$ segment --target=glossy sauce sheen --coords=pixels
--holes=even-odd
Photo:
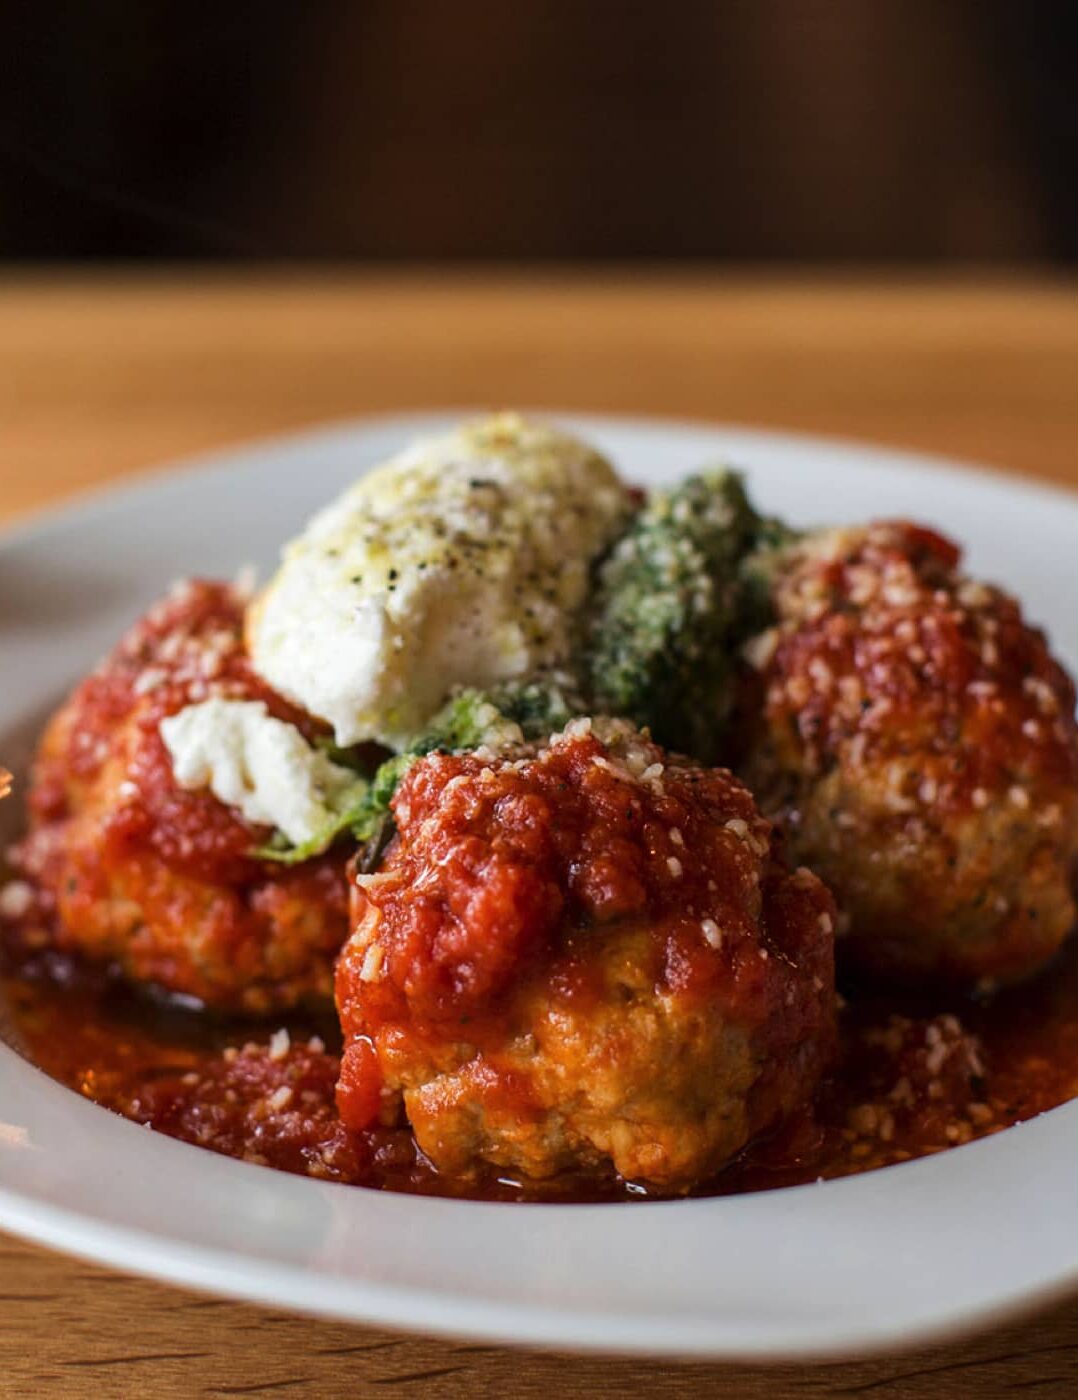
[[[340,1071],[339,1030],[272,1011],[312,998],[328,1008],[333,960],[347,926],[344,865],[327,856],[316,871],[268,872],[250,854],[269,834],[249,828],[205,795],[176,790],[157,731],[161,717],[208,695],[262,699],[282,719],[290,714],[249,675],[242,653],[242,599],[220,586],[194,584],[171,596],[136,627],[105,666],[86,680],[46,735],[31,801],[36,825],[23,847],[21,873],[37,883],[42,917],[29,913],[5,982],[9,1037],[30,1060],[89,1099],[171,1136],[243,1160],[324,1179],[396,1190],[511,1199],[612,1200],[655,1194],[617,1177],[545,1176],[527,1183],[491,1175],[439,1175],[417,1150],[410,1131],[357,1111],[342,1123],[335,1094]],[[724,870],[722,888],[734,888],[750,843],[753,811],[748,792],[674,766],[647,800],[603,776],[591,741],[579,736],[544,767],[490,775],[465,758],[428,760],[401,790],[423,808],[422,782],[494,785],[512,817],[507,833],[456,818],[438,828],[437,869],[446,871],[448,901],[470,890],[467,854],[513,840],[516,856],[483,892],[501,899],[470,926],[479,942],[461,962],[410,897],[386,912],[385,976],[364,1021],[415,1032],[448,1016],[469,1017],[478,1047],[498,1030],[488,1002],[546,943],[564,913],[592,928],[654,905],[649,947],[664,980],[696,998],[735,1002],[739,1021],[776,1023],[786,1039],[770,1047],[772,1061],[786,1072],[803,1023],[767,1015],[776,974],[764,975],[753,928],[709,946],[707,925],[739,931],[740,909],[717,906],[693,867]],[[811,1108],[802,1109],[696,1193],[728,1193],[842,1175],[940,1150],[998,1130],[1073,1096],[1078,1077],[1078,954],[1068,953],[1034,983],[987,1003],[903,1004],[847,989],[838,1064]],[[150,986],[156,977],[219,1011],[185,1010],[79,963],[124,958],[123,975]],[[210,921],[214,938],[190,941],[189,880],[210,884],[226,916]],[[566,1000],[586,1009],[594,997],[568,948]],[[830,963],[811,984],[829,1025]],[[330,920],[311,929],[305,915],[329,894]],[[523,910],[505,965],[507,910]],[[146,927],[130,939],[129,900],[142,909]],[[524,863],[539,885],[517,890],[513,872]],[[515,1067],[503,1087],[518,1108],[522,1095]],[[250,929],[236,913],[257,905],[263,920]],[[765,932],[772,943],[789,922],[783,917]],[[76,849],[75,870],[52,856]],[[807,902],[812,926],[820,928],[821,909]],[[474,986],[460,976],[464,962],[480,979]],[[305,892],[311,878],[330,888]]]
[[[771,827],[755,814],[750,793],[729,774],[673,758],[631,729],[604,728],[604,739],[582,720],[574,731],[520,755],[430,755],[410,769],[392,802],[398,835],[353,905],[354,934],[337,961],[336,997],[346,1044],[338,1101],[344,1121],[360,1131],[385,1112],[386,1094],[422,1084],[405,1098],[415,1135],[448,1174],[469,1172],[480,1158],[542,1180],[587,1160],[587,1148],[566,1149],[565,1137],[600,1146],[619,1173],[673,1189],[699,1178],[807,1095],[830,1052],[833,1028],[833,901],[810,873],[789,874],[773,857]],[[747,1089],[737,1084],[739,1057],[754,1058]],[[645,1082],[649,1092],[626,1107]]]
[[[111,979],[49,954],[3,978],[4,1033],[26,1057],[85,1097],[172,1136],[242,1159],[314,1177],[399,1191],[505,1200],[610,1201],[645,1198],[655,1193],[615,1178],[584,1181],[569,1175],[530,1184],[492,1176],[463,1183],[444,1179],[422,1158],[405,1128],[348,1133],[335,1112],[334,1087],[339,1065],[331,1025],[298,1022],[255,1033],[247,1026],[149,1001]],[[965,1000],[907,1002],[851,989],[841,1014],[842,1046],[839,1064],[814,1104],[765,1141],[755,1143],[721,1174],[691,1195],[733,1194],[836,1177],[919,1157],[1001,1130],[1078,1095],[1078,946],[1073,943],[1037,980],[984,1003]]]

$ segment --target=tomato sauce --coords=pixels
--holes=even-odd
[[[228,585],[192,580],[177,587],[130,629],[109,657],[80,683],[52,718],[39,746],[27,795],[31,826],[13,859],[19,871],[36,890],[57,945],[103,961],[116,958],[134,980],[163,983],[207,1003],[260,1014],[299,997],[331,994],[333,960],[347,932],[346,856],[338,850],[288,870],[255,855],[271,837],[270,827],[253,825],[202,787],[191,791],[177,784],[160,728],[163,718],[208,699],[261,703],[273,717],[296,725],[311,742],[324,731],[267,688],[250,666],[243,644],[244,595]]]
[[[622,920],[647,919],[663,965],[661,979],[671,990],[726,1006],[744,1022],[761,1022],[770,1012],[775,990],[764,975],[750,891],[769,850],[770,825],[757,814],[750,792],[724,769],[703,769],[671,759],[656,746],[639,741],[638,767],[652,761],[661,777],[645,782],[611,761],[608,746],[587,733],[562,740],[537,759],[498,762],[465,755],[432,754],[406,774],[392,803],[400,835],[376,875],[365,878],[352,922],[358,925],[369,907],[377,908],[385,973],[366,992],[363,1025],[370,1026],[378,999],[399,1016],[402,1003],[421,1022],[455,1027],[461,1016],[481,1016],[533,961],[548,957],[566,929],[591,929]],[[820,912],[834,912],[827,894],[813,882],[804,917],[814,928]],[[801,929],[780,927],[776,919],[776,953],[784,933],[796,959],[810,940]],[[705,917],[724,930],[722,956],[700,934]],[[338,1005],[358,979],[349,976],[347,953],[338,970]],[[820,971],[830,978],[830,959],[820,957]]]
[[[534,1051],[511,1054],[513,1038],[556,1005],[586,1038],[611,995],[601,933],[604,926],[635,921],[648,929],[634,948],[633,964],[687,1007],[705,1005],[754,1035],[754,1048],[776,1071],[765,1076],[779,1102],[799,1095],[807,1061],[786,1054],[787,1047],[810,1044],[821,1059],[830,1038],[834,903],[813,876],[793,877],[771,860],[770,826],[756,814],[749,792],[728,773],[667,760],[657,746],[635,739],[629,756],[582,730],[530,758],[501,759],[431,754],[407,773],[393,801],[398,831],[377,874],[358,878],[353,895],[353,935],[337,962],[336,998],[347,1042],[339,1101],[347,1123],[362,1130],[381,1110],[377,1085],[369,1092],[378,1061],[433,1075],[443,1048],[463,1039],[474,1048],[486,1103],[539,1119],[547,1109],[530,1091]],[[587,1055],[575,1042],[558,1064],[572,1074]],[[761,1089],[762,1113],[774,1116]]]
[[[711,1172],[746,1140],[807,1096],[830,1055],[834,1029],[833,956],[834,901],[809,871],[790,872],[777,860],[772,826],[756,814],[750,792],[729,773],[673,757],[624,723],[580,719],[546,745],[507,753],[431,754],[411,767],[392,801],[397,831],[376,873],[357,877],[350,938],[337,962],[336,998],[346,1042],[338,1103],[346,1124],[359,1131],[386,1117],[403,1094],[416,1136],[445,1172],[465,1173],[482,1157],[539,1179],[607,1153],[619,1173],[673,1189]],[[737,1128],[722,1103],[738,1098]]]
[[[903,522],[883,522],[869,527],[855,547],[804,562],[780,585],[780,614],[797,621],[797,627],[780,638],[764,674],[770,723],[794,726],[810,771],[824,771],[845,745],[856,741],[861,763],[918,753],[921,780],[931,778],[933,811],[945,815],[980,809],[986,795],[1006,791],[1010,783],[1039,779],[1066,792],[1078,782],[1074,685],[1049,650],[1044,633],[1025,622],[1018,602],[997,589],[955,576],[959,548],[933,531]]]
[[[612,1201],[655,1198],[658,1192],[618,1179],[563,1175],[546,1182],[522,1182],[492,1173],[463,1183],[443,1177],[423,1158],[406,1128],[350,1133],[341,1124],[333,1101],[340,1046],[333,1016],[259,1028],[136,993],[119,980],[50,952],[8,971],[0,984],[3,1034],[22,1054],[57,1080],[99,1104],[181,1140],[252,1162],[321,1179],[405,1192],[515,1201]],[[905,999],[866,988],[847,988],[842,1011],[840,1060],[815,1102],[691,1194],[697,1196],[735,1194],[838,1177],[921,1157],[1000,1131],[1078,1096],[1078,943],[1073,942],[1037,980],[984,1001],[955,997]]]
[[[343,861],[286,873],[267,871],[251,852],[265,837],[205,795],[177,790],[157,730],[162,717],[209,694],[262,699],[271,712],[318,733],[251,675],[243,654],[240,601],[226,590],[193,584],[151,613],[83,686],[44,746],[31,799],[42,850],[40,868],[24,871],[48,885],[51,825],[75,820],[86,803],[111,801],[110,750],[121,722],[129,773],[104,826],[107,840],[86,855],[89,883],[56,878],[56,932],[102,915],[101,880],[150,864],[163,890],[116,886],[113,905],[135,898],[157,928],[187,931],[184,881],[217,882],[228,899],[282,929],[274,953],[320,951],[319,977],[286,984],[287,1000],[242,1003],[249,1013],[322,995],[325,1014],[283,1012],[261,1023],[205,1007],[239,1005],[225,974],[246,987],[251,975],[237,954],[245,927],[233,914],[187,976],[178,975],[184,938],[106,971],[100,961],[131,945],[126,924],[111,941],[31,939],[0,953],[0,1032],[32,1063],[96,1104],[184,1142],[249,1162],[320,1179],[381,1189],[498,1200],[619,1201],[662,1194],[607,1173],[522,1181],[492,1171],[467,1177],[439,1174],[404,1127],[385,1124],[362,1102],[340,1116],[341,1038],[328,995],[333,958],[346,927]],[[745,887],[767,847],[748,792],[719,775],[669,769],[644,796],[596,762],[593,741],[579,738],[539,774],[490,773],[471,758],[435,758],[415,769],[399,800],[415,804],[418,819],[452,781],[462,809],[427,833],[438,849],[396,847],[365,901],[378,906],[385,925],[384,977],[371,977],[367,959],[342,959],[346,1031],[350,995],[365,1000],[349,1053],[364,1054],[364,1028],[440,1030],[468,1020],[470,1043],[498,1038],[498,1008],[532,964],[543,962],[556,928],[612,924],[647,909],[666,984],[738,1012],[741,1023],[779,1025],[772,1059],[786,1067],[806,1024],[783,994],[782,953],[798,951],[794,913],[777,906],[761,948],[752,921],[720,894]],[[836,1177],[925,1156],[1000,1131],[1078,1095],[1078,946],[1070,946],[1033,982],[980,1001],[953,993],[914,997],[845,985],[837,1061],[815,1097],[691,1195],[731,1194]],[[980,782],[1016,761],[1072,778],[1043,709],[1065,683],[1047,670],[1039,639],[1020,657],[1017,614],[990,643],[1027,682],[1022,752],[1002,754],[988,720],[976,727]],[[911,640],[932,657],[940,682],[932,724],[956,720],[955,611],[943,597],[934,626]],[[572,933],[546,990],[580,1005],[593,995],[586,955],[577,956]],[[415,894],[423,871],[440,870],[447,907],[470,911],[451,938]],[[838,705],[800,699],[814,742],[824,745],[842,728]],[[282,899],[297,911],[327,907],[332,918],[316,929],[264,906]],[[846,661],[847,635],[838,624],[808,661]],[[830,1022],[830,941],[823,975],[810,981]],[[830,934],[830,901],[807,907],[813,927]],[[497,789],[487,817],[470,816],[483,784]],[[154,995],[153,978],[166,976],[189,997]],[[973,778],[965,774],[952,796],[966,802]],[[640,777],[663,770],[649,753]],[[920,546],[940,554],[943,545],[926,534]],[[82,946],[100,960],[93,966],[71,949]],[[963,724],[990,713],[978,702]],[[857,582],[827,578],[831,592]],[[727,930],[721,950],[708,931]]]

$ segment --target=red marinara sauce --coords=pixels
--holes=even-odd
[[[337,964],[337,1004],[346,1041],[339,1102],[345,1122],[360,1130],[405,1090],[416,1139],[443,1170],[471,1171],[477,1159],[498,1160],[537,1178],[608,1157],[624,1175],[668,1183],[698,1179],[810,1093],[833,1045],[833,903],[825,887],[806,870],[791,874],[775,855],[770,824],[759,816],[749,792],[730,773],[671,756],[626,722],[578,720],[546,742],[495,754],[431,755],[412,766],[393,802],[398,831],[377,874],[357,880],[352,937]]]
[[[818,873],[833,889],[845,921],[841,960],[882,978],[914,985],[1022,980],[1048,962],[1066,939],[1076,916],[1071,873],[1078,850],[1078,730],[1073,683],[1013,598],[956,570],[957,549],[934,533],[899,521],[808,536],[780,554],[771,587],[778,622],[748,645],[740,770],[765,811],[784,826],[793,856]]]
[[[950,540],[924,527],[900,521],[883,522],[811,543],[775,591],[780,626],[762,677],[768,722],[793,728],[802,747],[801,765],[820,773],[856,740],[859,764],[915,757],[918,785],[931,781],[930,806],[937,815],[982,808],[986,800],[1023,781],[1066,793],[1078,786],[1074,684],[1049,650],[1044,633],[1025,622],[1018,602],[998,589],[955,573],[961,552]]]
[[[159,732],[161,719],[209,698],[258,702],[313,740],[323,729],[270,690],[252,670],[243,643],[244,594],[230,585],[197,581],[182,583],[142,618],[54,715],[38,749],[28,799],[31,829],[15,851],[15,864],[44,904],[45,940],[93,958],[117,960],[133,979],[152,982],[225,1010],[264,1012],[307,996],[330,996],[333,958],[347,933],[346,856],[337,852],[290,869],[256,856],[272,833],[251,823],[203,789],[186,791],[175,782],[170,756]]]
[[[344,1129],[335,1110],[334,1089],[340,1063],[333,1024],[291,1019],[287,1044],[280,1033],[176,1008],[137,995],[120,982],[48,954],[0,978],[0,1028],[14,1047],[56,1079],[95,1102],[185,1142],[276,1169],[380,1189],[516,1201],[619,1201],[654,1197],[657,1193],[614,1177],[569,1175],[533,1183],[491,1172],[463,1187],[433,1170],[405,1127],[356,1133]],[[719,1176],[689,1193],[698,1196],[741,1193],[843,1176],[932,1154],[1008,1128],[1078,1096],[1078,942],[1071,942],[1057,961],[1031,984],[1007,990],[986,1003],[955,997],[925,1002],[849,987],[840,1017],[841,1049],[837,1064],[815,1100],[778,1131],[753,1144]]]
[[[107,973],[88,971],[74,952],[41,951],[56,934],[58,886],[46,885],[20,920],[15,918],[2,999],[3,1032],[30,1060],[89,1099],[185,1142],[280,1170],[384,1189],[514,1200],[620,1200],[657,1194],[608,1172],[526,1181],[491,1171],[462,1185],[432,1168],[407,1128],[391,1123],[356,1131],[342,1123],[334,1098],[341,1060],[334,1026],[303,1020],[289,1005],[263,1025],[188,1010],[133,992]],[[477,826],[462,805],[429,839],[446,858],[444,898],[463,909],[481,903],[464,934],[404,900],[388,943],[387,972],[372,1003],[388,1026],[403,1007],[426,1034],[468,1017],[469,1035],[481,1043],[499,1033],[507,988],[548,956],[554,931],[567,920],[581,932],[646,908],[655,925],[655,974],[689,996],[726,997],[748,1021],[765,1016],[770,992],[751,939],[729,938],[718,961],[700,938],[703,919],[719,914],[736,931],[739,910],[714,907],[683,853],[699,840],[692,803],[671,784],[637,813],[614,774],[592,779],[585,798],[558,811],[558,822],[536,821],[539,803],[578,783],[587,752],[579,748],[538,792],[520,792],[507,779]],[[1078,950],[1072,944],[1037,980],[980,1003],[952,994],[937,999],[888,996],[848,986],[838,1062],[814,1099],[775,1132],[764,1133],[721,1173],[691,1194],[730,1193],[844,1175],[939,1151],[1011,1126],[1078,1093]],[[240,602],[220,585],[192,585],[150,614],[81,690],[46,746],[34,798],[35,823],[53,836],[80,813],[107,774],[109,742],[124,725],[135,774],[119,811],[106,811],[104,852],[85,854],[70,909],[97,908],[101,880],[118,854],[151,860],[184,879],[228,885],[255,908],[257,891],[288,889],[289,881],[250,856],[256,832],[200,795],[175,790],[155,728],[160,717],[212,692],[264,700],[271,713],[311,727],[249,673],[240,644]],[[586,1005],[598,991],[571,932],[551,986],[570,1003]],[[295,877],[316,882],[296,893],[308,903],[344,877],[329,862]],[[497,802],[518,846],[535,857],[525,878],[498,839]],[[733,846],[708,857],[725,860],[722,886],[737,882],[748,856]],[[416,776],[415,791],[403,790],[420,816],[435,796],[435,778]],[[143,948],[130,971],[141,978],[176,965]],[[942,643],[933,654],[945,697],[959,678]],[[764,946],[779,953],[791,933],[777,913]],[[496,867],[492,881],[476,880],[478,846]],[[479,781],[478,771],[443,769],[440,791],[457,776]],[[1045,693],[1024,687],[1043,718]],[[228,924],[234,956],[243,923]],[[495,926],[511,931],[505,947],[492,936]],[[462,782],[461,804],[476,795]]]
[[[498,762],[466,755],[435,754],[415,765],[403,780],[392,804],[400,832],[376,876],[362,877],[353,903],[357,924],[372,906],[378,910],[384,974],[368,986],[369,1015],[396,1014],[404,1008],[418,1023],[451,1026],[496,1014],[502,993],[549,953],[563,932],[645,917],[654,934],[660,980],[673,991],[735,1007],[740,1019],[755,1023],[767,1016],[773,991],[752,906],[760,868],[768,862],[770,824],[761,819],[747,790],[727,770],[698,768],[642,742],[635,772],[611,757],[601,741],[584,733],[560,742],[536,757]],[[594,995],[583,947],[558,971],[569,997]],[[700,930],[706,917],[723,929],[723,949],[712,948]],[[347,961],[338,973],[347,982],[352,970]]]
[[[126,800],[108,814],[108,842],[117,849],[153,851],[173,870],[188,872],[209,882],[231,883],[254,876],[260,868],[251,853],[269,835],[203,790],[186,791],[175,784],[170,757],[159,732],[161,720],[211,697],[264,702],[269,713],[298,727],[309,740],[325,730],[270,689],[251,668],[243,640],[245,595],[231,585],[200,580],[181,581],[128,632],[113,653],[81,683],[47,730],[29,798],[31,819],[42,823],[64,818],[85,789],[116,764],[121,730]]]

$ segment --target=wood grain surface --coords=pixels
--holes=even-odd
[[[332,418],[413,407],[509,405],[688,415],[873,439],[952,455],[1078,486],[1078,292],[1072,283],[1000,279],[932,283],[901,278],[831,279],[626,270],[583,273],[239,274],[231,270],[56,276],[44,272],[0,279],[0,516],[14,516],[175,457]],[[995,1396],[1014,1390],[1048,1397],[1078,1394],[1078,1303],[967,1340],[903,1355],[769,1368],[572,1358],[399,1336],[205,1298],[113,1273],[0,1236],[0,1394],[20,1397],[371,1396],[396,1393],[440,1397],[877,1395],[882,1397]]]

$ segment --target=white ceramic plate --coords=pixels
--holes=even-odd
[[[951,1332],[1045,1298],[1078,1280],[1078,1101],[989,1139],[923,1160],[842,1181],[724,1199],[596,1206],[482,1204],[391,1195],[305,1180],[224,1159],[136,1127],[82,1100],[0,1046],[0,1227],[121,1268],[290,1308],[408,1329],[571,1348],[763,1359],[865,1350]],[[19,769],[47,709],[179,573],[230,576],[247,560],[269,569],[279,546],[328,497],[414,434],[452,421],[443,414],[371,421],[244,449],[77,504],[12,533],[0,545],[0,756]],[[705,461],[725,458],[748,468],[754,497],[800,524],[902,514],[938,523],[967,544],[973,569],[1013,586],[1071,664],[1078,658],[1078,617],[1071,598],[1078,529],[1078,497],[870,447],[728,428],[567,416],[560,418],[611,453],[627,476],[644,483],[673,479]],[[10,837],[18,813],[0,809]]]

